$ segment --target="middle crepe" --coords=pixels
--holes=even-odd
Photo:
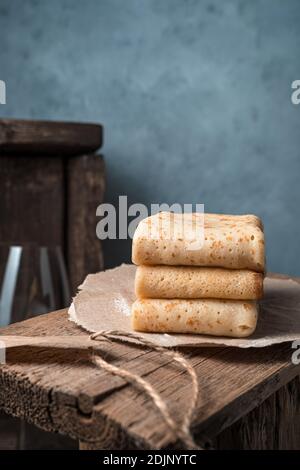
[[[136,274],[135,285],[136,297],[141,298],[172,299],[195,299],[199,298],[230,299],[242,299],[253,300],[260,299],[263,295],[263,274],[248,270],[236,270],[217,268],[194,267],[178,266],[138,266]]]

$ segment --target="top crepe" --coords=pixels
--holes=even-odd
[[[260,219],[253,215],[224,215],[195,213],[191,214],[182,214],[166,212],[165,211],[141,220],[134,234],[132,252],[132,262],[138,265],[170,265],[209,266],[237,269],[247,269],[259,272],[264,272],[265,268],[264,239],[263,227]]]

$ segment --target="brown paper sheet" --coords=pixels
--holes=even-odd
[[[251,337],[239,339],[235,338],[217,337],[202,335],[137,333],[141,336],[161,346],[167,347],[184,346],[231,346],[244,348],[253,347],[263,347],[278,343],[296,340],[300,339],[300,284],[292,279],[277,279],[266,277],[264,284],[264,297],[260,302],[260,310],[258,323],[256,331]],[[69,319],[90,332],[105,330],[122,330],[128,332],[133,332],[130,321],[131,305],[134,300],[134,279],[136,267],[132,265],[121,265],[120,267],[88,276],[80,287],[78,293],[69,309]]]

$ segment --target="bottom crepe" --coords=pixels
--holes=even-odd
[[[134,330],[143,332],[162,333],[184,333],[201,334],[232,337],[239,338],[250,336],[255,330],[257,322],[258,312],[258,306],[256,302],[251,301],[229,300],[205,299],[188,300],[180,299],[169,300],[165,299],[137,299],[132,306],[132,326]]]

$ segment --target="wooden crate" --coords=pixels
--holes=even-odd
[[[68,269],[72,293],[76,291],[77,287],[88,273],[103,269],[103,259],[100,241],[96,238],[96,208],[103,200],[105,185],[105,173],[103,157],[93,153],[102,146],[103,130],[101,125],[34,121],[0,120],[0,185],[1,189],[0,208],[0,243],[15,244],[36,243],[42,246],[60,245],[63,249]]]

